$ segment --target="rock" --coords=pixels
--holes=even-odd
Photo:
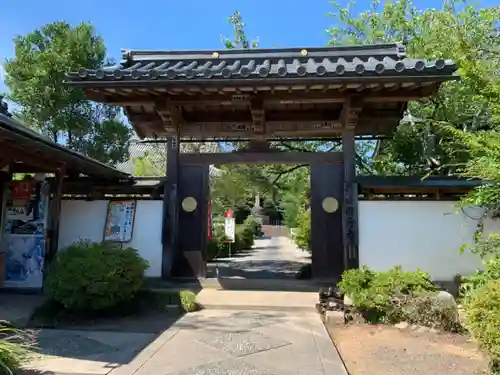
[[[318,303],[315,307],[316,307],[316,310],[318,313],[323,315],[324,314],[326,310],[324,306],[322,304]]]
[[[326,311],[325,316],[326,322],[329,323],[341,323],[343,324],[345,320],[344,313],[337,311]]]
[[[343,301],[344,305],[347,306],[351,306],[353,305],[353,301],[352,300],[349,296],[345,295],[344,294]]]
[[[406,322],[400,322],[394,325],[397,328],[401,329],[405,329],[410,325]]]
[[[441,309],[443,314],[451,321],[459,321],[459,313],[458,306],[455,299],[452,294],[445,291],[438,291],[434,297],[437,306]]]
[[[442,303],[443,307],[450,308],[458,310],[458,307],[455,299],[453,295],[448,292],[444,291],[438,291],[435,297],[438,301]]]

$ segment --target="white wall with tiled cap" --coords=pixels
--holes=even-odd
[[[60,250],[81,239],[85,239],[98,242],[102,241],[108,205],[109,201],[105,200],[88,201],[82,200],[63,200],[61,210],[58,248]],[[161,277],[162,251],[162,243],[161,239],[162,231],[163,209],[163,202],[160,200],[138,200],[136,209],[132,240],[124,245],[137,249],[139,254],[150,263],[150,268],[145,272],[147,277]]]
[[[479,259],[471,253],[458,254],[459,247],[465,243],[471,243],[477,224],[477,219],[484,212],[478,208],[469,208],[465,210],[468,216],[456,208],[456,202],[442,201],[359,201],[359,250],[360,264],[366,265],[375,270],[386,270],[400,264],[405,270],[414,270],[420,268],[429,273],[435,281],[452,281],[456,274],[466,275],[471,273],[481,266]],[[62,200],[59,241],[59,249],[63,249],[79,239],[88,239],[94,241],[102,241],[108,201]],[[162,246],[161,242],[163,209],[163,201],[139,200],[137,204],[134,229],[132,241],[126,245],[136,248],[141,256],[149,261],[150,267],[145,274],[149,277],[161,277]],[[485,234],[500,232],[500,221],[487,218],[484,222]]]
[[[400,265],[406,270],[415,270],[419,268],[429,273],[434,281],[452,281],[457,274],[464,275],[470,274],[481,267],[480,259],[469,252],[459,255],[459,248],[465,243],[471,243],[480,217],[484,211],[479,208],[465,208],[465,213],[457,209],[456,202],[442,201],[360,201],[358,214],[359,218],[359,253],[360,263],[378,271],[390,269],[395,265]],[[500,232],[500,220],[486,218],[484,222],[484,234]]]

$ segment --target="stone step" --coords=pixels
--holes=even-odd
[[[146,287],[159,290],[176,290],[189,289],[196,292],[205,289],[230,290],[242,290],[277,291],[318,292],[320,287],[328,287],[336,284],[330,280],[306,280],[284,279],[253,279],[231,278],[203,278],[205,279],[192,280],[194,279],[184,280],[160,281],[152,283],[147,283]]]
[[[312,312],[316,311],[315,306],[318,301],[318,292],[297,292],[275,291],[243,291],[204,289],[197,295],[197,302],[201,304],[205,309],[224,310],[259,310],[263,311]]]

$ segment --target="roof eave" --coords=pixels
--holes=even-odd
[[[82,170],[78,172],[87,173],[91,169],[96,172],[95,175],[99,175],[103,177],[109,177],[121,179],[128,179],[132,177],[129,174],[119,171],[103,163],[57,144],[45,138],[41,135],[36,133],[31,129],[27,128],[16,120],[1,114],[0,115],[0,131],[11,133],[16,137],[22,137],[27,138],[34,142],[39,144],[44,148],[48,148],[64,154],[64,158],[68,157],[73,158],[75,162],[84,163],[88,164],[90,168],[85,171]]]
[[[319,84],[346,83],[357,82],[361,83],[380,82],[434,82],[455,81],[460,79],[459,75],[453,74],[447,74],[416,76],[404,75],[380,76],[323,77],[285,78],[248,78],[240,79],[236,78],[228,79],[184,79],[162,80],[154,80],[150,79],[144,80],[90,80],[74,79],[70,77],[64,83],[71,87],[89,88],[122,87],[133,87],[146,86],[160,87],[182,85],[224,86],[253,85],[265,83],[266,85],[301,84]]]

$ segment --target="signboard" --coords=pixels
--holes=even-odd
[[[126,201],[109,201],[108,212],[105,225],[104,236],[104,241],[121,242],[130,242],[132,238],[136,205],[136,201],[130,200]]]
[[[233,213],[232,209],[228,209],[230,210],[226,210],[225,213],[224,217],[227,218],[231,218],[233,217]]]
[[[30,180],[24,180],[20,181],[18,180],[16,181],[11,181],[12,192],[11,193],[11,199],[15,201],[19,200],[26,201],[30,200],[36,181]]]
[[[225,218],[225,234],[229,241],[233,242],[235,241],[235,219],[231,217],[232,218]]]

